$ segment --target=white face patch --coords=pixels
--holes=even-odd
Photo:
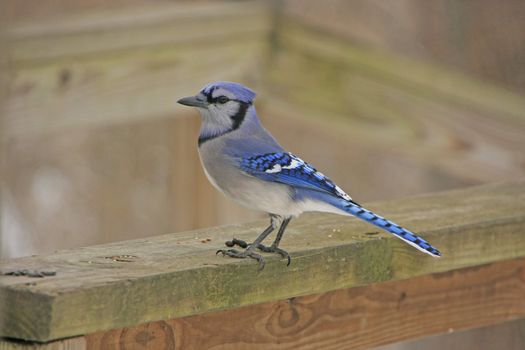
[[[232,129],[234,122],[232,117],[239,111],[240,105],[238,101],[230,101],[224,104],[209,104],[207,109],[203,108],[198,108],[203,121],[201,127],[200,134],[208,137],[216,135],[219,135]]]
[[[235,101],[230,101],[223,104],[209,104],[208,108],[210,112],[217,115],[217,119],[222,119],[227,120],[227,118],[230,118],[235,115],[238,111],[240,107],[239,102]]]
[[[232,100],[222,104],[218,103],[213,103],[208,106],[211,118],[210,122],[218,126],[223,127],[231,127],[232,123],[231,117],[235,115],[238,111],[240,107],[239,101],[233,101],[236,99],[233,93],[223,88],[217,88],[212,93],[212,98],[216,98],[220,96],[225,96]]]

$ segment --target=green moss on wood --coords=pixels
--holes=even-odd
[[[392,252],[391,241],[383,239],[378,239],[363,245],[363,249],[360,249],[356,258],[355,269],[356,276],[365,283],[370,283],[386,281],[391,279],[393,274],[392,267],[392,260],[393,256]]]
[[[58,272],[56,276],[37,280],[24,277],[0,276],[0,289],[4,311],[11,319],[0,328],[0,335],[41,341],[45,341],[160,320],[253,304],[385,281],[410,278],[415,276],[525,256],[525,242],[522,233],[525,228],[525,181],[430,195],[373,205],[368,207],[418,232],[442,250],[444,258],[436,259],[421,253],[386,233],[370,234],[370,225],[345,217],[333,215],[306,215],[291,225],[281,245],[292,253],[292,264],[288,267],[283,259],[268,255],[266,268],[259,273],[257,264],[249,260],[242,261],[214,256],[221,242],[235,236],[249,241],[264,227],[265,222],[217,228],[63,251],[50,255],[7,260],[0,263],[0,271],[21,268],[52,268]],[[118,262],[104,257],[131,253],[136,258],[129,262]],[[195,236],[213,237],[213,243],[202,244]]]

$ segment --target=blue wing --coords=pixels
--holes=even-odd
[[[316,193],[322,201],[329,203],[342,210],[361,219],[379,227],[395,235],[409,244],[426,253],[436,257],[442,255],[439,251],[424,239],[390,221],[362,207],[354,201],[328,178],[304,161],[290,153],[280,152],[275,152],[240,159],[240,166],[243,171],[262,180],[283,183],[294,187],[317,191]]]
[[[336,185],[328,178],[304,161],[290,153],[282,152],[274,152],[240,159],[240,166],[243,171],[251,175],[266,181],[272,181],[281,183],[296,187],[309,189],[327,193],[352,202],[351,197]]]

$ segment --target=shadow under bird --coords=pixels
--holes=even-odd
[[[269,213],[271,223],[251,244],[237,239],[225,242],[231,248],[237,245],[244,250],[227,249],[216,251],[233,258],[252,258],[258,261],[261,269],[265,266],[264,258],[257,251],[279,254],[290,262],[290,254],[278,247],[287,226],[293,218],[304,212],[317,211],[354,216],[387,231],[421,251],[435,257],[441,256],[440,252],[427,241],[404,228],[362,207],[327,177],[297,156],[285,151],[259,121],[253,102],[256,95],[252,90],[240,84],[232,82],[217,82],[206,85],[197,95],[180,99],[178,103],[196,108],[200,113],[202,121],[198,142],[199,154],[206,174],[209,180],[217,189],[243,206]],[[276,238],[270,246],[262,245],[263,240],[273,231],[279,227]]]

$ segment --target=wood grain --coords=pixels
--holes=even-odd
[[[148,6],[132,6],[96,12],[81,13],[63,17],[15,24],[7,28],[12,79],[9,99],[6,105],[6,128],[11,135],[29,134],[97,126],[176,114],[181,115],[183,110],[175,108],[175,96],[185,96],[191,91],[196,91],[210,81],[222,79],[246,80],[246,72],[254,68],[259,62],[258,58],[267,47],[265,39],[270,29],[268,13],[262,5],[253,3],[209,4],[210,6],[160,3]],[[215,67],[226,67],[219,71]]]
[[[0,350],[32,349],[36,350],[133,349],[331,349],[364,349],[439,333],[452,333],[467,329],[482,327],[520,318],[525,320],[525,258],[516,259],[428,275],[402,281],[388,282],[250,306],[236,309],[143,324],[132,327],[91,334],[81,337],[44,344],[19,344],[0,340]]]
[[[248,240],[252,240],[266,223],[230,226],[63,251],[50,255],[7,260],[0,263],[0,271],[23,269],[54,269],[57,276],[36,280],[26,277],[0,276],[0,302],[3,306],[4,325],[0,332],[2,336],[43,341],[84,334],[157,320],[168,319],[270,301],[387,281],[400,280],[428,274],[525,256],[525,241],[522,236],[525,220],[525,181],[410,198],[378,205],[370,204],[370,208],[416,231],[440,248],[444,255],[443,259],[432,259],[385,233],[371,233],[370,225],[337,215],[307,215],[291,225],[283,242],[283,248],[291,252],[293,259],[289,268],[277,256],[268,257],[265,270],[259,273],[253,261],[241,261],[214,256],[216,249],[233,236]]]
[[[98,333],[86,336],[87,349],[145,349],[150,348],[181,349],[364,349],[439,333],[449,333],[471,328],[497,324],[506,321],[525,317],[525,258],[517,259],[429,275],[407,280],[383,283],[251,306],[230,310],[146,324],[135,327]]]
[[[409,340],[392,344],[389,344],[373,349],[378,350],[418,350],[422,349],[429,350],[440,350],[444,349],[453,350],[462,350],[466,349],[487,350],[501,349],[512,350],[521,350],[525,348],[525,317],[520,319],[489,326],[464,330],[458,332],[446,333]]]

